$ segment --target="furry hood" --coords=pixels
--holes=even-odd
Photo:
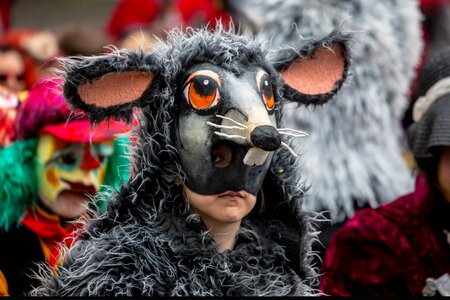
[[[173,180],[178,176],[185,177],[174,143],[174,124],[179,108],[179,79],[190,65],[208,62],[239,75],[248,67],[256,64],[264,67],[274,79],[277,125],[282,123],[282,101],[295,99],[293,93],[287,93],[280,77],[266,58],[270,55],[257,42],[218,27],[213,33],[205,29],[184,33],[178,30],[172,31],[166,43],[161,43],[153,53],[118,51],[111,55],[81,59],[76,57],[65,61],[65,97],[76,107],[88,111],[94,123],[109,118],[131,120],[134,107],[140,107],[139,124],[135,132],[138,138],[132,149],[130,179],[120,190],[104,197],[113,198],[109,202],[105,213],[89,221],[74,247],[67,252],[55,278],[48,269],[40,274],[43,285],[33,292],[37,295],[286,295],[308,295],[317,293],[309,287],[317,280],[317,273],[311,265],[311,244],[316,235],[313,225],[316,214],[301,211],[302,200],[305,190],[298,171],[300,160],[285,147],[275,151],[263,185],[265,204],[261,210],[254,210],[244,219],[235,250],[225,255],[218,253],[211,237],[196,215],[190,213],[183,197],[182,188]],[[75,88],[88,80],[103,77],[105,66],[108,72],[135,70],[156,73],[151,89],[146,90],[138,101],[106,108],[82,102]],[[331,42],[340,43],[347,59],[346,41],[348,37],[339,33],[333,33],[320,41],[302,40],[302,51],[293,50],[285,52],[275,63],[280,64],[295,56],[309,56],[318,45],[328,47]],[[293,136],[283,136],[283,142],[291,146]],[[302,101],[312,104],[312,96],[303,95]],[[327,97],[332,96],[343,82],[339,82]],[[285,99],[282,94],[291,95],[291,99]],[[319,102],[324,100],[327,95],[322,95]],[[348,66],[348,59],[345,64],[345,74]]]
[[[297,108],[293,105],[285,105],[286,125],[312,133],[310,138],[296,141],[297,147],[304,153],[302,166],[305,180],[312,184],[309,196],[305,198],[305,208],[316,211],[329,210],[334,221],[342,221],[352,216],[357,209],[367,206],[375,207],[411,190],[413,186],[413,180],[402,156],[406,148],[404,133],[400,125],[407,103],[407,96],[422,49],[421,31],[420,27],[421,17],[417,1],[409,0],[404,1],[388,0],[374,1],[356,0],[269,0],[262,2],[255,0],[230,0],[231,7],[240,20],[243,28],[254,32],[262,40],[269,41],[270,47],[275,48],[295,42],[299,36],[308,37],[320,36],[339,25],[343,30],[355,33],[352,45],[352,65],[350,69],[351,76],[336,98],[324,109]]]

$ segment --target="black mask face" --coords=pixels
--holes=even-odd
[[[228,191],[238,191],[245,190],[252,194],[256,195],[260,189],[270,164],[273,152],[281,146],[281,139],[276,127],[274,108],[275,103],[273,89],[269,75],[260,68],[251,69],[238,77],[226,70],[208,64],[204,64],[195,67],[187,73],[189,75],[182,88],[180,115],[178,119],[178,128],[176,136],[176,146],[180,156],[183,169],[187,175],[186,184],[190,189],[197,193],[207,195],[219,194]]]
[[[288,128],[277,129],[278,114],[281,110],[281,104],[278,100],[278,90],[283,96],[283,100],[305,105],[318,105],[326,103],[340,88],[345,79],[349,64],[347,45],[347,36],[334,32],[320,40],[302,40],[296,48],[291,46],[273,51],[265,51],[256,42],[219,28],[212,32],[201,30],[186,34],[176,31],[169,35],[168,44],[159,46],[151,53],[121,50],[109,55],[65,60],[65,74],[64,94],[71,106],[89,113],[92,121],[96,123],[106,118],[132,120],[134,108],[156,108],[153,112],[157,114],[168,109],[179,112],[179,115],[165,116],[151,121],[163,121],[159,126],[169,127],[186,177],[184,182],[195,192],[207,195],[219,194],[228,191],[246,190],[253,194],[258,192],[269,167],[273,152],[282,146],[296,155],[287,143],[281,142],[280,135],[301,137],[305,134]],[[136,160],[134,167],[139,168],[154,163],[143,158]],[[239,75],[217,66],[222,64],[239,68]],[[209,62],[196,65],[199,52]],[[169,152],[173,151],[171,142],[161,146]],[[173,90],[179,93],[174,104],[172,96]],[[140,140],[143,146],[154,141]],[[180,81],[181,72],[187,77]],[[179,166],[174,161],[170,168]],[[187,70],[186,65],[195,65]],[[276,86],[272,88],[272,77]],[[157,165],[159,169],[167,165]]]

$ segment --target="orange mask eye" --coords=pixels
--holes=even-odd
[[[188,80],[188,84],[186,86],[183,91],[184,96],[191,105],[193,107],[198,110],[202,110],[207,109],[213,107],[219,103],[220,97],[219,89],[220,83],[218,76],[213,71],[199,71],[191,75]]]
[[[273,109],[275,103],[272,85],[269,75],[265,72],[264,71],[260,71],[257,76],[257,81],[260,93],[261,93],[263,99],[266,106],[269,111]]]

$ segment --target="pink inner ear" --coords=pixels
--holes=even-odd
[[[92,83],[88,82],[78,87],[78,93],[82,101],[88,104],[92,104],[103,108],[132,102],[140,98],[151,82],[154,76],[153,74],[149,73],[129,71],[119,73],[109,73],[100,78],[93,81]]]
[[[336,82],[343,78],[345,67],[345,59],[341,49],[338,45],[334,45],[329,48],[319,48],[313,53],[312,57],[306,58],[300,58],[287,69],[281,73],[284,80],[290,87],[304,94],[314,95],[327,93],[332,91],[335,87]]]

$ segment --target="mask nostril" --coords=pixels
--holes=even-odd
[[[254,128],[250,136],[251,141],[254,146],[266,151],[274,151],[278,149],[281,145],[281,136],[275,127],[268,125],[262,125]]]

